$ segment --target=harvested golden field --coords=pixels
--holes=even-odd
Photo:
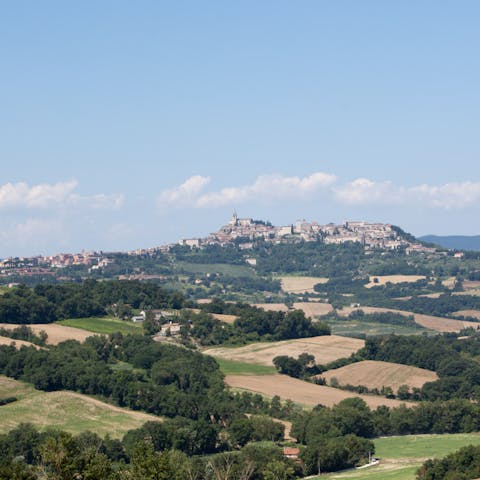
[[[457,295],[461,296],[466,295],[476,296],[480,296],[480,289],[472,289],[474,290],[470,290],[463,292],[453,292],[452,295]]]
[[[261,308],[267,311],[278,311],[285,312],[289,311],[289,308],[283,303],[260,303],[256,304],[252,304],[253,307]]]
[[[281,282],[282,290],[288,293],[312,293],[315,291],[313,289],[314,285],[328,282],[328,278],[322,277],[296,276],[286,276],[281,278]]]
[[[73,339],[82,342],[88,337],[94,335],[94,333],[72,327],[51,323],[53,324],[36,324],[26,325],[29,327],[37,334],[43,330],[48,334],[47,344],[54,345],[64,341]],[[0,327],[11,329],[18,327],[20,325],[12,324],[0,324]]]
[[[409,403],[372,395],[361,395],[326,386],[322,386],[307,382],[284,375],[275,375],[252,376],[238,375],[228,375],[225,379],[226,384],[231,387],[250,391],[270,397],[277,395],[284,400],[289,399],[297,403],[313,407],[320,404],[330,407],[347,398],[358,397],[362,398],[372,408],[376,408],[381,405],[392,407],[398,406],[402,403]]]
[[[367,288],[371,288],[375,286],[381,286],[390,283],[395,284],[409,282],[415,282],[419,280],[426,279],[426,276],[412,275],[386,275],[382,276],[370,276],[370,282],[364,286]],[[373,280],[375,279],[379,280],[376,282]]]
[[[233,324],[234,322],[238,317],[234,315],[223,314],[219,314],[211,313],[210,315],[214,318],[228,324]]]
[[[275,342],[268,342],[256,343],[240,347],[232,348],[222,347],[206,349],[203,353],[216,357],[241,362],[271,366],[273,358],[280,355],[285,355],[297,357],[302,353],[308,353],[314,356],[317,363],[323,364],[341,358],[349,356],[364,346],[364,340],[331,335],[308,338]]]
[[[476,290],[480,288],[480,281],[463,280],[463,286],[464,290],[468,291],[469,290]]]
[[[386,308],[362,306],[357,308],[351,307],[345,307],[342,309],[337,311],[338,315],[347,316],[354,310],[362,310],[366,313],[382,312],[383,313],[388,312],[399,313],[403,315],[413,315],[416,323],[422,327],[441,332],[457,332],[467,327],[479,328],[479,324],[478,323],[459,320],[414,313],[406,311]]]
[[[452,315],[455,316],[471,317],[476,318],[480,320],[480,311],[478,310],[458,310],[460,311],[453,312]]]
[[[21,346],[33,346],[38,349],[39,347],[30,342],[26,341],[13,339],[8,337],[0,336],[0,345],[11,345],[13,342],[18,350]]]
[[[314,302],[299,302],[294,304],[294,309],[298,309],[303,311],[307,317],[311,317],[312,318],[325,315],[333,311],[332,305],[328,303]]]
[[[115,438],[119,438],[130,429],[137,428],[147,421],[161,421],[160,417],[111,405],[91,397],[77,393],[68,391],[44,392],[36,390],[27,384],[0,376],[0,390],[11,396],[16,396],[18,400],[1,407],[2,419],[0,426],[0,433],[5,433],[23,422],[31,422],[41,430],[52,427],[62,429],[75,434],[87,430],[93,431],[102,436],[109,434]]]
[[[455,284],[456,278],[454,277],[450,277],[442,281],[442,285],[448,288],[453,288]]]
[[[439,378],[436,373],[431,371],[415,367],[389,362],[367,360],[342,367],[334,370],[330,370],[318,376],[325,378],[329,384],[333,376],[340,385],[362,385],[371,389],[376,388],[381,389],[382,386],[391,387],[395,393],[401,385],[406,385],[420,388],[427,382],[435,381]]]
[[[234,322],[238,317],[234,315],[223,314],[209,313],[210,316],[216,319],[225,323],[233,324]],[[201,309],[191,308],[192,309],[187,309],[197,314],[203,311]]]

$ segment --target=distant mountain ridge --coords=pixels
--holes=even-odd
[[[426,236],[418,237],[418,239],[424,242],[434,243],[435,244],[448,249],[467,250],[480,251],[480,235],[469,236],[461,235],[451,235],[447,236],[431,235],[424,235]]]

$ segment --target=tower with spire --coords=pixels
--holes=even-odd
[[[237,226],[238,224],[238,217],[236,211],[237,210],[233,210],[233,213],[231,218],[228,224],[231,226]]]

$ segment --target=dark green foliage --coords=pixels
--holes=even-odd
[[[300,310],[285,312],[268,311],[245,304],[229,304],[216,299],[211,304],[202,305],[203,312],[227,314],[238,316],[233,325],[228,325],[212,318],[204,313],[196,315],[191,313],[183,317],[184,323],[190,326],[190,334],[204,345],[215,345],[225,343],[245,343],[249,341],[274,341],[310,337],[330,334],[330,327],[324,322],[314,322],[305,316],[304,312]]]
[[[23,324],[50,323],[60,319],[89,317],[103,315],[109,312],[119,314],[116,310],[120,306],[127,305],[134,308],[181,308],[185,302],[183,296],[177,292],[169,292],[152,283],[133,281],[111,281],[99,282],[92,280],[88,280],[81,284],[46,285],[40,284],[33,289],[22,286],[13,288],[0,297],[0,323],[18,323]]]
[[[417,480],[466,480],[478,478],[480,475],[480,447],[471,445],[462,448],[456,452],[452,453],[441,459],[427,460],[417,472]]]
[[[302,458],[305,464],[305,474],[310,475],[335,471],[353,467],[362,463],[364,463],[368,460],[369,454],[374,452],[374,444],[369,440],[352,435],[348,435],[341,437],[323,438],[306,448],[302,454]]]

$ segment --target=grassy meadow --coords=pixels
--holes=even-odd
[[[95,333],[108,335],[112,333],[119,332],[126,334],[142,334],[142,325],[133,323],[133,322],[121,320],[117,318],[105,317],[92,317],[90,318],[68,319],[57,322],[55,322],[61,325],[77,328]]]
[[[120,438],[130,429],[137,428],[147,421],[161,419],[159,417],[114,406],[85,395],[67,391],[45,392],[36,390],[31,385],[5,377],[0,376],[0,390],[2,398],[15,396],[18,400],[0,407],[0,413],[2,420],[0,424],[0,433],[5,433],[22,423],[27,422],[34,424],[39,430],[43,431],[49,428],[58,428],[75,434],[88,430],[94,431],[101,436],[108,434],[114,438]]]
[[[270,366],[247,363],[236,361],[220,358],[215,358],[220,367],[220,370],[226,375],[268,375],[275,374],[276,370],[274,366]]]
[[[435,333],[420,326],[414,327],[387,324],[378,322],[370,322],[350,320],[338,320],[330,319],[326,321],[330,326],[332,330],[332,334],[337,335],[351,337],[357,337],[361,335],[366,335],[370,336],[375,335],[395,334],[402,335],[418,335],[426,332]]]
[[[470,444],[480,445],[480,434],[476,433],[469,434],[420,435],[384,437],[374,440],[376,452],[375,456],[380,459],[380,465],[364,469],[341,472],[321,476],[314,480],[328,479],[377,480],[415,480],[417,468],[428,458],[440,458]]]

